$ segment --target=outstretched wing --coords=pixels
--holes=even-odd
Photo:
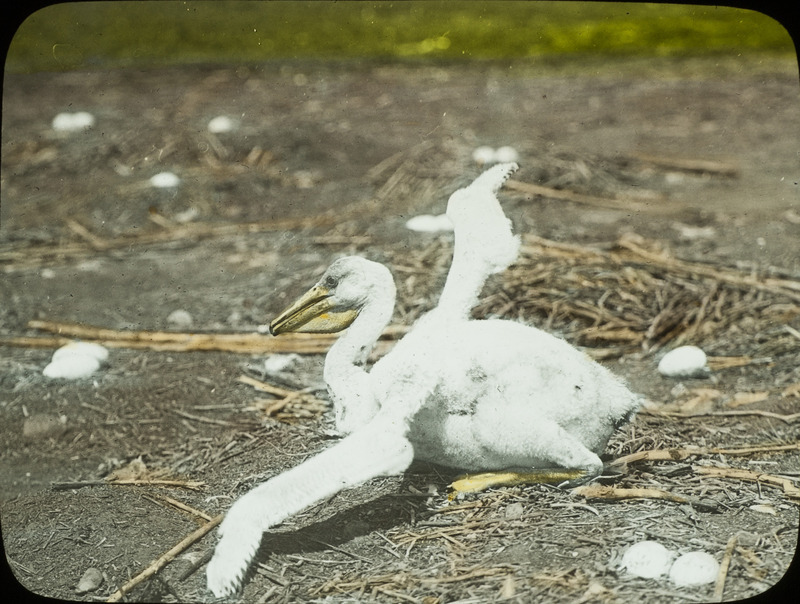
[[[448,201],[447,214],[453,224],[455,237],[455,242],[453,259],[437,310],[445,311],[448,315],[465,319],[474,305],[487,277],[503,270],[516,260],[520,245],[519,237],[513,235],[511,222],[505,215],[495,194],[507,179],[518,167],[514,162],[496,165],[482,173],[472,184],[453,193]]]
[[[413,459],[413,448],[405,436],[406,424],[381,416],[335,445],[294,468],[269,480],[250,491],[231,507],[219,529],[221,538],[207,567],[207,586],[218,597],[229,595],[237,590],[260,544],[262,533],[294,514],[346,488],[355,486],[377,476],[397,474],[406,469]]]

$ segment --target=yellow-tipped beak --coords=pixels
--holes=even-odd
[[[293,332],[300,333],[335,333],[343,330],[349,326],[358,315],[358,311],[350,309],[337,311],[333,309],[333,305],[330,301],[331,292],[323,286],[315,286],[279,314],[270,324],[270,332],[274,335]]]

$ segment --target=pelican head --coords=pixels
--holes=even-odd
[[[349,327],[367,305],[376,299],[389,298],[394,303],[395,291],[394,282],[390,272],[384,265],[355,256],[341,258],[332,263],[317,283],[297,300],[280,313],[270,324],[270,332],[274,335],[292,332],[305,333],[336,333]]]

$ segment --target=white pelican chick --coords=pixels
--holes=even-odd
[[[515,165],[495,166],[451,198],[447,208],[456,230],[454,258],[439,306],[419,320],[412,330],[368,372],[364,367],[367,356],[392,316],[396,291],[391,273],[385,266],[356,256],[336,259],[313,288],[276,317],[269,327],[274,335],[290,332],[342,333],[325,357],[324,374],[333,403],[337,428],[348,436],[305,462],[251,490],[231,507],[220,527],[220,539],[207,569],[208,588],[218,597],[236,592],[259,546],[262,533],[296,513],[336,493],[378,476],[402,473],[415,458],[469,471],[518,469],[527,472],[557,468],[580,470],[570,476],[596,477],[604,467],[599,457],[614,430],[634,413],[640,401],[610,372],[564,341],[538,329],[505,320],[469,320],[469,312],[486,277],[514,262],[519,246],[494,194]],[[487,243],[483,252],[475,244]]]

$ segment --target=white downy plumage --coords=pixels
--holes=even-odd
[[[375,477],[403,472],[415,457],[466,470],[574,468],[591,477],[603,471],[599,457],[614,429],[636,411],[640,400],[605,369],[562,340],[534,328],[503,320],[469,320],[469,313],[488,275],[507,268],[517,258],[519,243],[494,194],[517,165],[504,163],[487,170],[468,187],[451,195],[447,211],[455,230],[454,257],[438,307],[420,319],[412,331],[368,372],[363,368],[368,354],[392,316],[395,299],[395,285],[387,267],[356,256],[336,260],[312,289],[278,316],[271,324],[273,334],[292,332],[334,333],[349,327],[331,348],[325,360],[324,375],[333,403],[337,429],[347,437],[302,464],[261,484],[234,503],[220,527],[221,538],[207,569],[208,588],[219,597],[237,590],[266,530],[303,509],[339,491]]]

